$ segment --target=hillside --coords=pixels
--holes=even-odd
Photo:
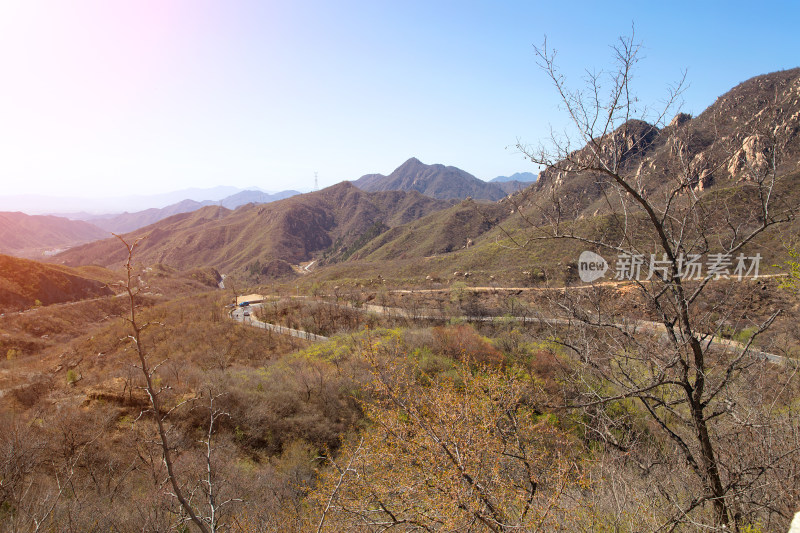
[[[80,244],[108,237],[110,233],[88,222],[71,220],[62,217],[38,215],[29,215],[19,212],[0,212],[0,253],[29,258],[41,257],[45,252],[67,248]]]
[[[466,200],[454,206],[431,214],[407,224],[392,229],[369,242],[357,256],[369,261],[391,259],[421,258],[448,253],[473,246],[477,239],[506,219],[511,212],[508,206],[500,203],[491,203],[479,204],[470,200]]]
[[[217,206],[208,206],[193,212],[176,215],[124,236],[130,241],[139,236],[147,236],[137,251],[137,261],[146,264],[161,263],[182,269],[204,266],[212,266],[222,271],[243,270],[256,264],[269,263],[276,260],[297,264],[331,248],[347,247],[379,225],[391,228],[411,221],[448,206],[447,202],[432,199],[415,192],[394,192],[366,193],[345,182],[316,192],[293,197],[268,204],[248,204],[233,211]],[[56,262],[72,265],[99,264],[105,266],[119,266],[125,261],[125,253],[119,242],[113,238],[72,249],[53,258]]]
[[[617,152],[621,174],[636,178],[652,197],[664,195],[672,185],[674,177],[688,174],[698,193],[715,187],[726,187],[749,182],[767,170],[767,163],[775,155],[778,174],[787,174],[800,168],[800,68],[755,77],[738,85],[720,97],[708,108],[696,117],[681,113],[677,114],[666,127],[660,128],[639,120],[631,120],[621,125],[605,139],[595,139],[603,149]],[[546,169],[529,191],[529,199],[535,204],[543,204],[556,195],[570,214],[588,216],[607,211],[611,208],[604,193],[608,188],[601,173],[583,172],[566,173],[561,170],[589,157],[589,149],[585,147],[570,154],[562,163]],[[778,149],[772,153],[769,139],[775,139]]]
[[[536,183],[496,204],[474,204],[470,209],[463,203],[385,232],[364,244],[352,258],[362,260],[358,267],[352,260],[323,274],[328,279],[353,279],[356,271],[365,276],[395,276],[400,279],[419,279],[421,273],[447,279],[455,272],[470,272],[474,283],[488,282],[491,276],[524,286],[543,275],[560,283],[575,274],[570,269],[585,245],[571,240],[530,240],[532,225],[546,224],[555,213],[553,198],[558,198],[561,219],[596,240],[619,238],[621,228],[612,215],[619,195],[606,195],[609,185],[600,174],[588,172],[566,173],[549,167]],[[768,153],[756,151],[758,131],[779,131],[782,136],[778,170],[773,190],[773,208],[779,210],[800,206],[800,123],[800,69],[756,77],[733,88],[695,119],[681,114],[661,129],[641,121],[629,121],[614,133],[620,155],[622,175],[639,176],[651,198],[662,199],[677,170],[674,149],[679,140],[687,140],[682,148],[696,179],[693,193],[704,203],[702,230],[717,241],[725,243],[729,228],[725,226],[726,216],[739,221],[742,229],[752,222],[752,215],[760,209],[750,173]],[[778,272],[771,265],[780,264],[788,258],[784,242],[800,233],[800,222],[794,221],[761,235],[746,251],[762,254],[762,272]],[[569,156],[578,160],[585,154],[580,149]]]
[[[464,199],[469,197],[486,200],[498,200],[507,194],[503,188],[497,184],[485,182],[458,168],[439,164],[427,165],[412,157],[387,176],[379,174],[367,174],[352,183],[361,189],[369,192],[382,191],[416,191],[433,198],[442,199]]]
[[[0,255],[0,311],[5,312],[33,307],[37,301],[44,305],[81,300],[114,294],[107,284],[86,276],[85,272],[61,266],[45,264],[36,261]]]

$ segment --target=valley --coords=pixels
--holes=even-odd
[[[319,188],[301,194],[284,178],[279,193],[221,187],[164,195],[147,209],[101,215],[86,212],[63,216],[0,212],[0,368],[0,533],[55,531],[347,532],[676,531],[786,532],[800,502],[800,67],[757,76],[732,87],[696,116],[675,110],[682,86],[673,87],[661,112],[645,111],[628,90],[639,49],[629,38],[614,49],[622,66],[608,79],[588,74],[583,89],[569,89],[547,46],[534,50],[573,128],[551,137],[549,149],[516,141],[522,171],[485,181],[455,166],[409,158],[387,174],[374,172]],[[253,164],[276,156],[277,137],[263,138]],[[278,121],[258,106],[251,113]]]

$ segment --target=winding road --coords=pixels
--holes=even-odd
[[[453,319],[469,322],[515,321],[522,323],[535,323],[553,326],[573,325],[576,321],[564,318],[555,318],[523,316],[483,316],[463,315],[457,316],[440,314],[436,315],[411,312],[402,308],[382,306],[373,304],[365,304],[359,307],[344,303],[335,303],[315,298],[315,301],[364,313],[375,313],[397,318],[404,318],[414,320],[430,320],[445,321]],[[328,337],[318,335],[305,331],[260,321],[254,318],[251,314],[253,309],[261,307],[262,303],[256,303],[244,308],[236,308],[231,313],[231,318],[247,325],[315,342],[327,341]],[[667,336],[665,326],[658,322],[642,320],[633,320],[624,324],[616,323],[611,325],[631,331],[648,331],[652,333],[660,334],[666,340]],[[706,344],[714,343],[740,353],[746,349],[745,345],[730,339],[713,336],[702,341]],[[778,364],[785,364],[788,360],[783,356],[766,352],[750,347],[749,352],[756,358]]]
[[[298,338],[315,342],[327,341],[328,337],[318,335],[302,330],[294,329],[274,324],[263,322],[256,319],[251,314],[253,309],[264,305],[259,303],[254,303],[246,307],[233,309],[230,314],[231,318],[246,325]]]

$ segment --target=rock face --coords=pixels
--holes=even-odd
[[[795,514],[794,518],[790,526],[789,532],[787,533],[800,533],[800,512],[797,512],[799,513]]]
[[[669,128],[675,128],[680,126],[684,124],[692,118],[691,114],[685,113],[678,113],[672,120],[669,124]]]
[[[713,182],[711,170],[709,167],[709,162],[706,153],[702,152],[694,156],[690,164],[690,171],[692,174],[696,189],[701,191],[707,188]]]
[[[738,177],[743,180],[752,180],[761,175],[769,169],[769,158],[772,151],[765,136],[758,134],[747,136],[743,141],[741,147],[734,155],[731,159],[727,169],[731,177]]]
[[[684,113],[677,113],[663,130],[640,120],[629,120],[603,136],[592,139],[591,143],[564,156],[562,160],[543,171],[533,189],[544,204],[553,197],[559,198],[563,215],[586,216],[608,209],[602,204],[611,180],[599,159],[636,185],[641,193],[652,196],[666,194],[684,179],[698,192],[717,186],[731,186],[738,182],[762,179],[769,171],[786,174],[800,169],[800,68],[755,77],[740,84],[718,98],[714,104],[695,117]]]

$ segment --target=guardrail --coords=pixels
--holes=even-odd
[[[328,337],[301,330],[290,328],[284,326],[263,322],[255,319],[249,314],[244,316],[244,308],[235,308],[230,313],[230,317],[235,320],[249,326],[258,328],[314,342],[328,341]],[[262,304],[251,304],[250,307],[260,307]]]

